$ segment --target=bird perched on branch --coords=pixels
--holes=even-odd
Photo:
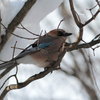
[[[62,51],[63,45],[65,42],[68,36],[72,35],[72,33],[68,33],[66,32],[62,29],[55,29],[53,30],[52,30],[43,36],[40,36],[39,39],[29,46],[24,50],[17,56],[11,60],[7,62],[0,64],[0,70],[10,67],[15,67],[13,66],[17,65],[21,63],[28,64],[33,64],[44,68],[50,65],[50,64],[58,59],[58,57]]]

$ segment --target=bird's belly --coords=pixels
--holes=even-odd
[[[40,67],[46,67],[52,62],[57,60],[58,59],[58,55],[61,54],[59,52],[53,53],[47,54],[49,53],[44,52],[40,53],[42,52],[38,52],[36,53],[31,55],[31,57],[33,60],[35,65],[39,66]]]
[[[21,58],[17,60],[17,63],[20,64],[20,63],[27,64],[34,64],[34,62],[30,56],[28,55],[26,56]]]
[[[43,67],[44,68],[48,66],[51,62],[57,60],[59,53],[56,52],[56,53],[49,54],[49,55],[45,53],[41,53],[37,52],[38,53],[31,54],[30,56],[28,55],[17,60],[17,63],[21,64],[19,63],[28,64],[33,64],[39,67]]]

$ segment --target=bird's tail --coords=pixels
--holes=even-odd
[[[16,64],[17,63],[13,60],[11,60],[11,61],[0,64],[0,70],[2,70],[9,67],[14,67]]]

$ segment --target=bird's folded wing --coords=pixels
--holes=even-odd
[[[41,49],[43,49],[50,45],[51,43],[52,45],[52,43],[56,38],[48,35],[44,35],[46,36],[40,37],[40,39],[36,41],[32,44],[29,46],[24,50],[16,57],[13,59],[17,59],[21,58],[26,55],[37,52]],[[39,42],[39,43],[38,44],[38,42]]]

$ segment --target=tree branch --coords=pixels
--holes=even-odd
[[[74,20],[76,24],[79,28],[79,34],[76,40],[69,48],[72,48],[77,46],[82,39],[83,33],[83,26],[81,22],[80,23],[80,19],[77,13],[74,8],[73,4],[73,0],[69,0],[71,11],[73,15],[74,19]]]
[[[89,20],[85,22],[86,23],[81,25],[85,26],[91,22],[91,21],[95,19],[98,14],[99,14],[100,10],[98,10]]]
[[[38,79],[42,78],[49,73],[56,69],[57,69],[57,65],[58,67],[62,59],[66,52],[66,49],[63,49],[62,53],[60,54],[56,62],[49,66],[48,65],[48,69],[42,72],[41,72],[38,74],[32,76],[25,81],[21,83],[15,84],[10,85],[6,87],[0,96],[0,100],[3,100],[5,96],[10,90],[23,88],[24,87],[26,86],[33,81],[37,80]]]
[[[6,69],[0,74],[0,79],[4,77],[7,73],[11,71],[14,67],[10,67]]]
[[[67,50],[67,51],[77,50],[77,49],[82,49],[82,48],[89,48],[97,44],[100,43],[100,38],[98,38],[99,37],[99,35],[97,35],[98,37],[96,37],[93,40],[87,43],[80,44],[76,46],[75,47],[73,46],[73,47],[69,47]],[[68,45],[68,43],[64,45]],[[96,38],[98,38],[97,40]],[[72,44],[73,45],[73,44]]]
[[[11,34],[19,24],[20,22],[21,24],[21,22],[31,8],[35,3],[37,0],[27,0],[27,1],[19,12],[11,22],[8,26],[7,31],[6,29],[6,34],[7,35],[3,36],[2,40],[4,40],[0,42],[3,44],[0,44],[0,51],[1,51],[3,47],[8,40],[10,38]]]
[[[100,2],[99,4],[100,1],[96,0],[97,3],[99,7],[99,12],[100,10]]]
[[[70,45],[69,48],[73,48],[77,46],[82,39],[83,33],[83,28],[79,28],[79,34],[75,42]]]
[[[82,22],[81,24],[80,19],[76,11],[75,10],[74,6],[73,5],[73,0],[69,0],[70,6],[71,11],[74,18],[74,20],[76,24],[79,28],[83,27]]]
[[[24,37],[17,35],[12,32],[9,34],[11,34],[19,38],[24,39],[31,40],[38,39],[36,38],[30,38]],[[4,28],[5,29],[7,30],[5,31],[9,31],[8,27],[7,29],[0,21],[0,26],[1,24]],[[34,35],[38,36],[40,35],[36,35],[34,32]],[[25,29],[24,27],[23,29]],[[29,32],[29,31],[28,30],[28,32]]]

